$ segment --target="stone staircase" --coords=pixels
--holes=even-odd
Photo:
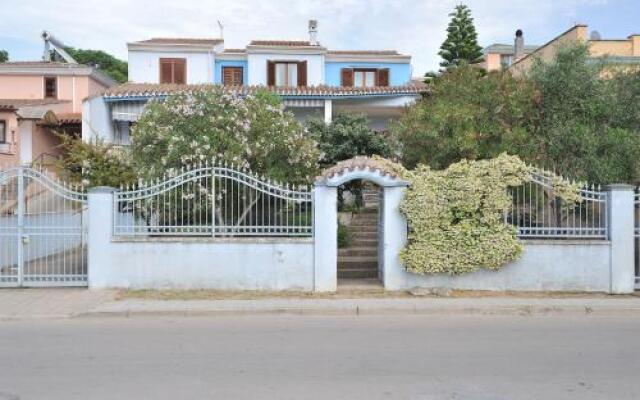
[[[354,215],[348,227],[351,239],[350,247],[339,249],[338,256],[338,279],[357,279],[378,278],[378,197],[377,190],[364,189],[363,196],[365,207],[358,213]]]

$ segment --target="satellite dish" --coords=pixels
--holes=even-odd
[[[594,30],[590,34],[590,40],[601,40],[601,36],[599,32]]]

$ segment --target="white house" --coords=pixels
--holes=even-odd
[[[346,111],[366,113],[374,129],[384,130],[392,118],[399,116],[404,107],[417,99],[425,90],[423,83],[411,81],[411,56],[398,53],[394,50],[328,50],[317,41],[317,22],[312,20],[309,24],[309,40],[302,41],[282,40],[253,40],[244,49],[225,49],[223,39],[157,38],[128,43],[130,82],[110,89],[100,95],[88,99],[84,104],[83,137],[90,138],[98,136],[110,142],[128,144],[130,125],[136,122],[147,101],[164,97],[178,91],[188,90],[203,85],[219,85],[244,95],[264,88],[281,96],[285,105],[301,120],[314,116],[321,116],[329,123],[337,112]]]

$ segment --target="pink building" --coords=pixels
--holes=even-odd
[[[81,115],[83,99],[96,94],[115,84],[113,80],[92,67],[80,64],[53,62],[9,62],[0,64],[0,164],[27,164],[36,163],[45,164],[60,155],[59,140],[53,132],[63,130],[71,134],[79,134],[82,121]]]

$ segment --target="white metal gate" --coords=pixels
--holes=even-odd
[[[43,172],[27,167],[17,167],[0,171],[0,287],[41,286],[87,286],[86,227],[86,194],[78,187],[74,187],[60,182]]]

